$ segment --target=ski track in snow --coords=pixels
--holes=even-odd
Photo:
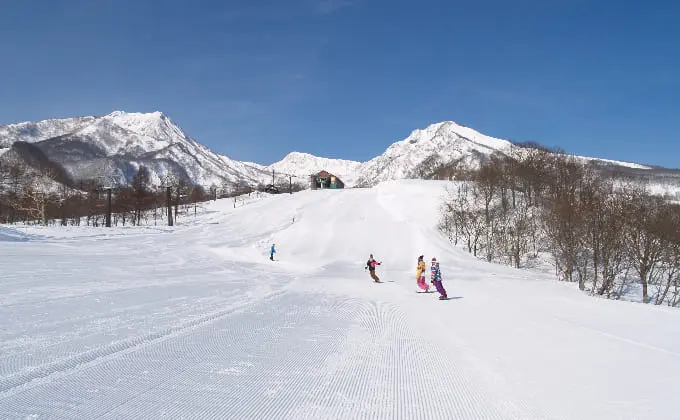
[[[539,274],[484,263],[454,249],[436,233],[437,205],[444,182],[403,181],[365,190],[308,192],[270,197],[234,209],[229,199],[212,204],[211,211],[172,228],[104,229],[25,228],[19,235],[27,240],[0,242],[0,266],[9,268],[0,274],[0,418],[108,419],[149,418],[316,419],[537,419],[674,418],[671,402],[678,391],[680,318],[678,311],[593,299]],[[451,300],[439,302],[434,294],[415,294],[415,257],[437,255]],[[362,267],[369,252],[383,262],[377,271],[384,283],[374,284]],[[268,261],[268,247],[276,241],[278,262]]]
[[[170,331],[98,348],[94,353],[58,361],[58,367],[71,372],[52,371],[39,373],[62,374],[27,389],[7,392],[7,382],[0,384],[4,392],[3,407],[27,407],[55,418],[176,418],[186,416],[188,407],[200,418],[385,418],[444,418],[495,419],[508,418],[461,375],[454,361],[433,347],[410,327],[404,315],[395,305],[312,294],[285,293],[240,311],[230,310]],[[18,410],[6,412],[10,416],[27,414]],[[116,393],[105,398],[101,395],[114,388]]]

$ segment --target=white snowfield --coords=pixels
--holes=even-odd
[[[591,298],[546,274],[482,262],[455,248],[437,233],[438,205],[446,183],[435,181],[394,181],[369,189],[308,191],[265,198],[234,209],[230,199],[211,203],[199,217],[182,219],[176,227],[104,228],[2,228],[0,241],[0,419],[158,419],[163,418],[282,419],[677,419],[680,383],[680,312],[669,308]],[[438,301],[436,293],[416,294],[416,257],[438,258],[450,300]],[[377,272],[384,282],[376,285],[363,268],[370,252],[382,263]],[[269,261],[268,249],[275,241],[278,261]]]

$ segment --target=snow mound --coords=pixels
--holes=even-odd
[[[23,242],[27,241],[31,239],[29,236],[18,231],[16,229],[0,226],[0,242]]]

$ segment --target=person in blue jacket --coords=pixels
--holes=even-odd
[[[275,244],[273,243],[270,249],[270,260],[274,261],[274,254],[276,253]]]
[[[439,300],[447,300],[447,293],[443,286],[442,281],[442,277],[438,262],[434,256],[431,263],[431,282],[433,283],[440,295]]]

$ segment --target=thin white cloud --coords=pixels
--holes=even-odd
[[[316,2],[315,7],[315,13],[322,15],[328,15],[336,12],[342,9],[352,6],[352,2],[348,0],[324,0]]]

